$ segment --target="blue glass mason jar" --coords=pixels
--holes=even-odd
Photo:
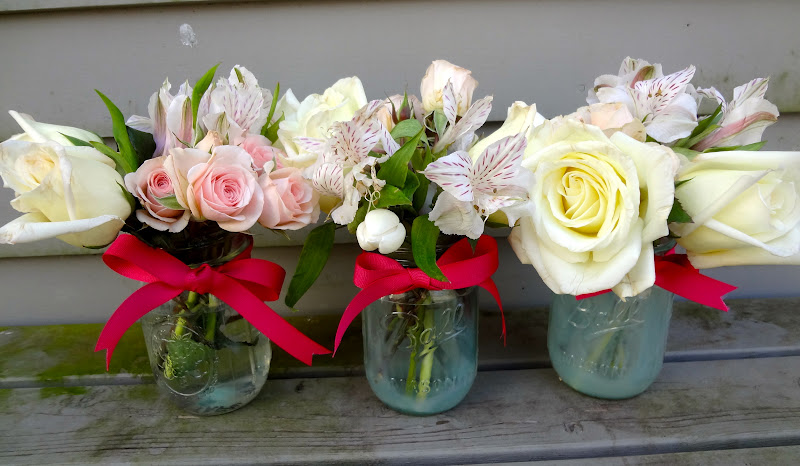
[[[447,411],[461,402],[469,391],[477,375],[478,299],[477,286],[462,289],[434,291],[419,288],[400,294],[386,296],[366,307],[362,314],[364,361],[366,376],[375,395],[390,408],[405,414],[425,416]],[[402,248],[389,256],[405,267],[415,267],[410,249]],[[443,245],[439,253],[446,249]]]
[[[548,334],[548,350],[552,364],[562,381],[581,393],[600,398],[611,399],[621,399],[633,397],[645,391],[656,379],[662,367],[673,304],[673,293],[654,286],[636,296],[622,300],[611,292],[579,300],[571,295],[557,295],[554,299],[550,311]]]

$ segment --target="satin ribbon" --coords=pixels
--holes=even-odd
[[[218,267],[211,267],[205,264],[193,269],[163,250],[148,246],[131,235],[123,235],[117,238],[103,255],[103,260],[108,267],[127,278],[148,283],[128,297],[111,316],[100,334],[95,351],[107,350],[106,361],[108,367],[115,347],[126,330],[148,312],[176,297],[185,290],[203,294],[210,293],[227,304],[277,345],[299,360],[311,366],[313,354],[327,354],[331,352],[310,339],[283,319],[263,301],[277,301],[285,275],[283,268],[268,261],[249,258],[251,247],[235,259]]]
[[[449,281],[445,282],[431,278],[420,269],[404,267],[395,260],[380,254],[364,252],[357,257],[354,274],[354,284],[362,289],[347,306],[340,321],[337,331],[334,349],[336,351],[346,330],[358,314],[368,305],[384,296],[403,293],[418,288],[433,290],[458,289],[477,285],[488,291],[494,298],[500,307],[504,340],[506,335],[505,319],[502,313],[502,305],[498,290],[490,276],[497,270],[499,264],[497,244],[493,237],[482,235],[478,241],[474,251],[467,239],[462,239],[447,250],[436,263]]]
[[[725,295],[736,289],[737,287],[701,274],[690,262],[686,254],[674,254],[674,249],[668,252],[663,256],[656,255],[654,259],[655,267],[655,285],[689,300],[720,310],[728,312],[729,308],[721,298]],[[576,299],[583,299],[612,291],[604,290],[599,292],[577,296]]]

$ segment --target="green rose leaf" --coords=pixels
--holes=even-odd
[[[123,115],[116,105],[101,92],[97,90],[95,90],[107,107],[112,119],[113,129],[113,135],[118,147],[120,158],[118,163],[118,170],[121,169],[127,173],[134,172],[138,168],[137,157],[133,146],[129,138]]]
[[[675,199],[670,213],[667,220],[668,223],[691,223],[692,219],[690,215],[685,211],[679,201]]]
[[[147,160],[153,157],[156,147],[156,145],[152,134],[145,132],[126,126],[127,133],[134,149],[134,152],[137,157],[137,161],[139,166]]]
[[[310,288],[316,280],[327,262],[334,243],[336,224],[332,222],[327,222],[313,229],[309,234],[305,241],[299,257],[297,267],[289,285],[286,297],[284,302],[288,307],[293,308],[299,300]]]
[[[436,245],[440,231],[438,227],[426,216],[419,216],[413,221],[411,235],[412,251],[415,262],[417,266],[430,277],[440,281],[449,282],[447,278],[442,272],[436,263]]]

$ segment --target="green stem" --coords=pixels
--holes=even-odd
[[[416,366],[419,343],[420,332],[418,330],[421,326],[420,322],[424,309],[418,308],[417,311],[417,324],[412,327],[409,331],[409,341],[413,343],[413,346],[411,350],[406,381],[406,393],[411,396],[414,392],[416,387]]]
[[[174,332],[174,337],[179,338],[185,334],[188,327],[188,323],[187,319],[183,317],[179,317],[177,321],[176,326]],[[196,306],[198,298],[198,293],[190,291],[186,301],[186,305],[190,312]]]
[[[207,342],[212,343],[214,342],[216,331],[217,318],[217,314],[216,310],[219,304],[219,301],[214,295],[210,294],[208,295],[209,303],[209,312],[206,314],[205,325],[206,326],[204,335]]]
[[[430,380],[432,372],[436,339],[434,334],[435,316],[434,309],[428,308],[425,313],[423,326],[421,335],[428,331],[428,339],[422,352],[424,356],[420,368],[419,387],[417,395],[417,400],[424,400],[430,391]],[[425,301],[430,301],[428,296]]]

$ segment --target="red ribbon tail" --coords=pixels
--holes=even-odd
[[[108,371],[113,352],[119,341],[128,328],[151,310],[179,295],[181,291],[161,282],[146,285],[136,291],[125,300],[112,315],[103,328],[99,337],[94,351],[107,350],[106,357],[106,367]]]
[[[661,261],[657,263],[655,284],[666,290],[690,300],[723,311],[728,311],[728,307],[721,298],[736,289],[737,287],[701,274],[690,265],[682,265],[667,261]]]
[[[239,314],[278,346],[297,359],[308,365],[312,364],[314,354],[329,354],[331,351],[315,342],[291,325],[239,282],[223,274],[218,274],[218,285],[211,291],[214,295],[236,310]]]
[[[499,292],[494,281],[490,278],[478,285],[483,288],[491,294],[497,303],[499,307],[501,313],[502,329],[502,335],[504,342],[504,347],[507,343],[507,335],[506,322]]]
[[[344,312],[338,326],[335,339],[334,351],[334,355],[338,348],[345,332],[355,318],[362,312],[365,307],[384,296],[398,293],[408,289],[412,286],[406,274],[398,276],[390,276],[376,281],[360,291],[350,302]]]

